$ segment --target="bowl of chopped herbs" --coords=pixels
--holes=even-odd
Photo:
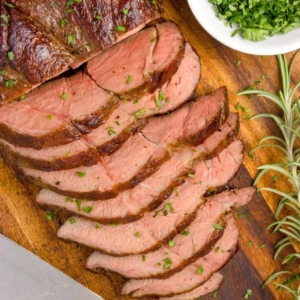
[[[247,53],[257,55],[273,55],[286,53],[300,48],[300,0],[188,0],[189,5],[196,18],[203,28],[217,40],[231,48]]]

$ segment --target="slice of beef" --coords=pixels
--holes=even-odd
[[[103,252],[115,255],[125,255],[143,253],[147,253],[161,247],[162,243],[171,239],[192,221],[196,210],[203,202],[202,197],[209,187],[218,187],[226,184],[237,171],[241,165],[243,160],[242,154],[231,146],[230,146],[217,157],[210,161],[203,161],[196,166],[196,172],[193,178],[188,178],[185,183],[176,189],[173,194],[160,205],[155,212],[149,212],[144,214],[143,218],[135,222],[116,226],[102,225],[101,230],[97,230],[95,222],[79,218],[73,219],[76,220],[75,224],[71,224],[67,221],[59,230],[57,235],[61,238],[86,244]],[[220,167],[220,163],[227,164],[230,168],[230,172],[225,173]],[[209,172],[212,176],[205,175]],[[195,182],[201,182],[201,184],[195,184]],[[223,210],[226,208],[223,202]],[[235,159],[231,156],[236,155]],[[199,219],[204,217],[198,217]]]
[[[216,236],[219,237],[223,228],[221,216],[232,207],[238,207],[247,204],[251,199],[256,189],[251,187],[239,190],[227,191],[211,197],[206,204],[201,206],[196,215],[195,219],[182,233],[178,234],[173,238],[171,243],[165,243],[156,251],[145,254],[146,258],[143,261],[143,255],[131,255],[118,257],[112,256],[98,252],[94,252],[87,260],[86,267],[92,270],[106,269],[118,273],[127,278],[151,278],[153,277],[166,278],[177,272],[203,255],[207,249],[211,250],[210,246],[216,243]],[[119,244],[126,243],[138,243],[136,236],[132,236],[130,240],[127,238],[119,242]],[[76,222],[72,225],[76,226]],[[57,233],[61,236],[61,232]],[[111,240],[114,237],[110,236]],[[219,227],[215,228],[218,224]]]
[[[143,116],[150,116],[156,114],[163,114],[178,107],[188,99],[191,97],[200,79],[200,64],[198,56],[189,43],[186,43],[185,52],[178,69],[170,81],[164,84],[161,89],[157,89],[154,93],[147,94],[133,101],[127,101],[121,104],[121,108],[130,114],[134,114],[139,111],[146,110]]]
[[[79,139],[67,144],[54,147],[43,148],[39,150],[31,148],[15,146],[0,139],[2,157],[10,164],[20,167],[32,168],[45,171],[62,170],[76,168],[82,166],[89,166],[97,164],[98,158],[102,155],[110,155],[116,151],[129,137],[140,129],[144,127],[146,123],[146,119],[136,119],[119,109],[115,109],[105,123]]]
[[[223,275],[217,272],[218,273],[213,273],[211,276],[205,283],[198,287],[188,292],[170,297],[161,297],[158,299],[163,300],[196,300],[200,297],[213,292],[219,289],[224,278]]]
[[[211,159],[229,145],[236,136],[238,131],[238,113],[230,114],[225,124],[224,124],[202,144],[196,147],[185,147],[180,151],[173,154],[170,160],[163,164],[159,170],[151,176],[131,190],[125,191],[121,193],[115,198],[104,201],[82,201],[82,206],[91,206],[92,210],[88,214],[82,210],[79,211],[75,201],[66,201],[66,197],[45,189],[41,190],[36,199],[37,203],[42,206],[56,208],[65,209],[73,213],[87,217],[98,221],[102,223],[127,222],[134,221],[141,218],[145,211],[153,210],[172,194],[174,188],[184,183],[184,177],[193,170],[193,165],[199,159],[205,159],[209,156]]]
[[[26,15],[14,8],[9,10],[10,17],[10,21],[8,41],[8,45],[9,51],[13,53],[13,59],[8,59],[9,64],[18,71],[24,74],[27,79],[33,84],[39,84],[54,77],[68,69],[69,66],[73,60],[73,57],[57,41],[44,31],[42,27],[37,23],[35,23]]]
[[[26,147],[30,146],[40,150],[40,148],[66,144],[79,138],[80,134],[76,128],[72,124],[68,123],[64,120],[47,113],[38,111],[26,105],[24,105],[20,102],[13,102],[12,104],[0,108],[0,138],[4,139],[11,144],[17,144],[22,147]]]
[[[124,143],[122,147],[111,156],[100,158],[98,164],[89,168],[85,167],[74,169],[60,171],[46,172],[26,168],[22,171],[28,176],[37,184],[43,187],[46,187],[65,195],[76,197],[105,199],[114,197],[121,191],[132,188],[158,170],[161,164],[169,159],[172,151],[177,151],[186,144],[198,145],[208,136],[212,134],[225,120],[228,112],[227,105],[227,99],[225,93],[217,93],[217,96],[212,99],[208,96],[201,97],[195,102],[189,103],[173,113],[169,116],[163,116],[151,119],[142,132],[133,136]],[[79,173],[84,173],[84,176],[78,176]],[[135,157],[139,157],[138,161]]]
[[[0,70],[2,70],[6,67],[7,63],[7,53],[9,48],[7,42],[8,41],[9,25],[10,22],[9,15],[5,7],[4,8],[4,4],[0,3],[0,17],[1,15],[0,24]],[[7,19],[7,20],[4,19],[8,18]]]
[[[174,23],[167,22],[159,25],[148,28],[134,35],[110,48],[92,60],[88,62],[87,71],[100,87],[126,97],[139,97],[147,92],[152,92],[163,84],[172,77],[177,70],[184,53],[184,48],[185,44],[184,39],[178,28]],[[166,43],[169,43],[170,47],[165,47]]]
[[[118,105],[118,98],[98,87],[90,77],[80,72],[68,78],[62,78],[45,84],[28,94],[22,104],[27,104],[31,107],[37,110],[49,113],[73,123],[73,124],[81,133],[89,133],[91,128],[95,128],[104,123],[113,111]]]
[[[122,294],[132,294],[133,297],[142,297],[146,295],[165,296],[170,296],[185,293],[199,286],[208,280],[212,274],[224,266],[234,254],[237,248],[239,232],[232,214],[229,214],[225,217],[226,221],[226,227],[223,235],[211,251],[205,256],[200,258],[180,271],[167,279],[156,279],[134,280],[127,281],[122,290]],[[197,271],[201,265],[203,272],[199,275]]]

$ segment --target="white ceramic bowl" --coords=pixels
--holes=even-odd
[[[206,0],[188,0],[189,5],[196,18],[201,25],[209,34],[222,43],[227,46],[234,49],[245,53],[257,55],[274,55],[286,53],[300,48],[300,27],[286,34],[277,34],[272,37],[268,37],[264,41],[254,42],[244,39],[238,34],[231,38],[232,33],[237,27],[224,26],[224,21],[220,20],[216,15],[213,5]]]

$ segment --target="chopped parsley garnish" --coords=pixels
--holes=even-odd
[[[64,200],[67,202],[72,202],[70,203],[74,202],[74,199],[73,199],[69,197],[68,197]]]
[[[241,102],[239,102],[235,105],[235,109],[238,110],[240,109],[244,114],[244,119],[246,120],[250,119],[250,110],[244,106],[239,103]]]
[[[174,247],[176,244],[176,242],[172,240],[168,242],[168,244],[170,247]]]
[[[174,212],[174,207],[173,209],[172,203],[167,203],[162,209],[155,211],[155,213],[153,217],[155,217],[161,212],[163,212],[163,215],[166,216],[167,216],[170,211],[171,213]]]
[[[47,117],[50,121],[51,120],[53,119],[53,115],[52,114],[48,114]]]
[[[191,173],[190,174],[189,172],[188,177],[193,178],[195,178],[195,175]]]
[[[252,246],[252,242],[250,241],[248,241],[248,245],[251,246]]]
[[[67,157],[71,157],[72,155],[70,151],[69,150],[66,154]]]
[[[6,80],[4,83],[6,87],[11,88],[15,85],[15,81],[10,79],[11,80]]]
[[[70,33],[67,37],[67,42],[69,45],[75,40],[76,36],[73,32],[71,35]]]
[[[152,4],[156,6],[157,5],[156,0],[152,0]]]
[[[116,130],[115,132],[114,129],[111,125],[110,127],[107,127],[106,130],[108,131],[108,135],[110,136],[114,134],[116,134]]]
[[[24,94],[20,96],[19,100],[21,101],[25,99],[26,97],[26,95]]]
[[[71,217],[69,220],[70,224],[72,224],[73,225],[76,221],[74,217]]]
[[[144,255],[142,255],[142,261],[145,261],[146,260],[146,256]]]
[[[204,271],[204,269],[202,265],[200,265],[197,270],[197,274],[202,274]]]
[[[215,291],[212,296],[214,298],[216,298],[218,294],[218,291]]]
[[[247,211],[247,212],[243,214],[239,214],[238,216],[239,218],[243,218],[247,216],[250,212],[251,211]]]
[[[121,122],[117,121],[115,122],[118,127],[120,124],[120,123]]]
[[[125,26],[119,25],[120,26],[116,26],[115,29],[117,31],[125,32],[126,31],[126,27]]]
[[[94,208],[90,206],[86,206],[82,208],[82,212],[83,211],[86,213],[90,213],[93,209]]]
[[[63,93],[61,96],[62,101],[63,100],[66,100],[68,96],[68,94],[67,93]]]
[[[163,260],[164,264],[163,268],[166,269],[170,269],[172,265],[172,262],[170,258],[167,258]]]
[[[272,179],[272,181],[276,181],[280,179],[279,178],[277,175],[274,175]]]
[[[172,190],[172,193],[175,193],[176,197],[179,197],[180,195],[180,191],[178,191],[176,187]]]
[[[160,90],[159,93],[159,99],[163,101],[165,101],[167,99],[163,92]]]
[[[60,20],[60,24],[62,28],[65,27],[66,23],[67,23],[67,19],[63,18]]]
[[[241,61],[237,61],[236,66],[239,66],[241,63]]]
[[[137,231],[134,235],[139,238],[140,237],[140,233],[138,232]]]
[[[77,199],[75,200],[78,210],[79,212],[81,209],[82,200],[81,199]]]
[[[157,39],[157,37],[155,37],[151,39],[151,41],[152,43],[156,41]]]
[[[5,5],[10,8],[15,8],[15,6],[10,3],[4,2]]]
[[[86,174],[87,173],[83,172],[77,171],[76,174],[78,177],[83,178]]]
[[[70,8],[66,10],[67,14],[69,14],[73,13],[73,9]]]
[[[6,26],[10,25],[9,24],[9,19],[7,15],[3,14],[1,15],[1,19],[3,19],[3,22],[4,20]]]
[[[162,102],[158,99],[160,98],[155,97],[155,102],[157,107],[160,108],[162,107]]]
[[[140,98],[138,98],[132,102],[134,103],[132,104],[138,104],[140,100]]]
[[[100,229],[101,228],[101,224],[97,222],[95,227],[96,229]]]
[[[129,11],[129,9],[127,8],[122,10],[123,14],[127,16]]]
[[[14,60],[14,53],[10,51],[7,53],[7,56],[10,61]]]
[[[46,213],[46,219],[52,221],[55,219],[55,213],[47,210]]]
[[[1,70],[0,72],[0,76],[1,75],[5,76],[7,73],[7,71],[5,70]]]
[[[94,17],[98,20],[102,20],[102,15],[98,14]]]
[[[214,228],[217,230],[222,230],[223,228],[223,226],[219,224],[214,224]]]
[[[244,296],[244,299],[249,299],[249,296],[252,296],[252,290],[251,289],[247,289],[247,290]]]
[[[138,111],[134,113],[134,117],[138,117],[145,113],[146,112],[146,108],[142,108],[144,109],[138,110]]]
[[[216,247],[215,250],[216,253],[218,253],[220,249],[220,247]]]
[[[258,247],[260,248],[265,248],[265,246],[267,245],[263,244]]]
[[[129,74],[126,78],[126,84],[130,84],[132,81],[132,76],[130,75]]]
[[[183,237],[184,236],[188,236],[189,235],[189,231],[185,230],[182,232]]]

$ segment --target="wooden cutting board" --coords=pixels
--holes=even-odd
[[[46,220],[45,212],[36,206],[34,199],[37,191],[35,187],[21,184],[16,178],[17,174],[10,168],[6,166],[0,160],[0,232],[43,259],[100,295],[106,300],[131,298],[118,296],[118,292],[122,283],[122,277],[115,276],[109,279],[101,275],[86,271],[83,267],[87,255],[91,252],[88,248],[72,243],[66,243],[57,239],[56,231],[66,217],[63,213],[57,214],[54,222]],[[277,112],[276,107],[266,100],[256,97],[249,98],[236,96],[237,92],[256,84],[260,88],[275,92],[280,85],[277,62],[275,57],[265,57],[248,55],[232,50],[216,41],[206,33],[194,18],[186,2],[182,0],[165,0],[165,19],[173,20],[177,23],[187,39],[193,46],[201,57],[202,69],[201,79],[197,93],[206,94],[223,85],[227,86],[229,92],[230,106],[231,111],[236,111],[235,107],[238,102],[250,109],[251,115],[266,111]],[[288,295],[276,291],[273,284],[265,289],[260,288],[263,282],[271,273],[281,268],[280,260],[273,261],[273,246],[280,236],[271,234],[266,228],[273,221],[273,213],[278,199],[270,194],[263,194],[264,197],[257,195],[245,210],[237,211],[237,215],[250,210],[246,217],[237,219],[240,231],[239,251],[221,272],[225,275],[225,280],[215,299],[229,300],[242,299],[247,289],[251,289],[254,295],[248,299],[290,299]],[[257,151],[254,158],[250,158],[246,153],[257,144],[260,138],[271,133],[279,134],[278,130],[273,122],[269,120],[250,121],[244,119],[241,114],[241,125],[240,138],[245,142],[245,165],[233,181],[232,185],[238,187],[251,185],[253,179],[257,173],[256,169],[258,165],[280,159],[279,154],[271,148]],[[300,81],[300,55],[296,61],[292,81]],[[271,175],[267,175],[261,180],[260,185],[275,186]],[[281,180],[275,184],[285,188]],[[261,80],[262,75],[268,75],[269,79]],[[211,299],[213,295],[209,295],[201,299]]]

